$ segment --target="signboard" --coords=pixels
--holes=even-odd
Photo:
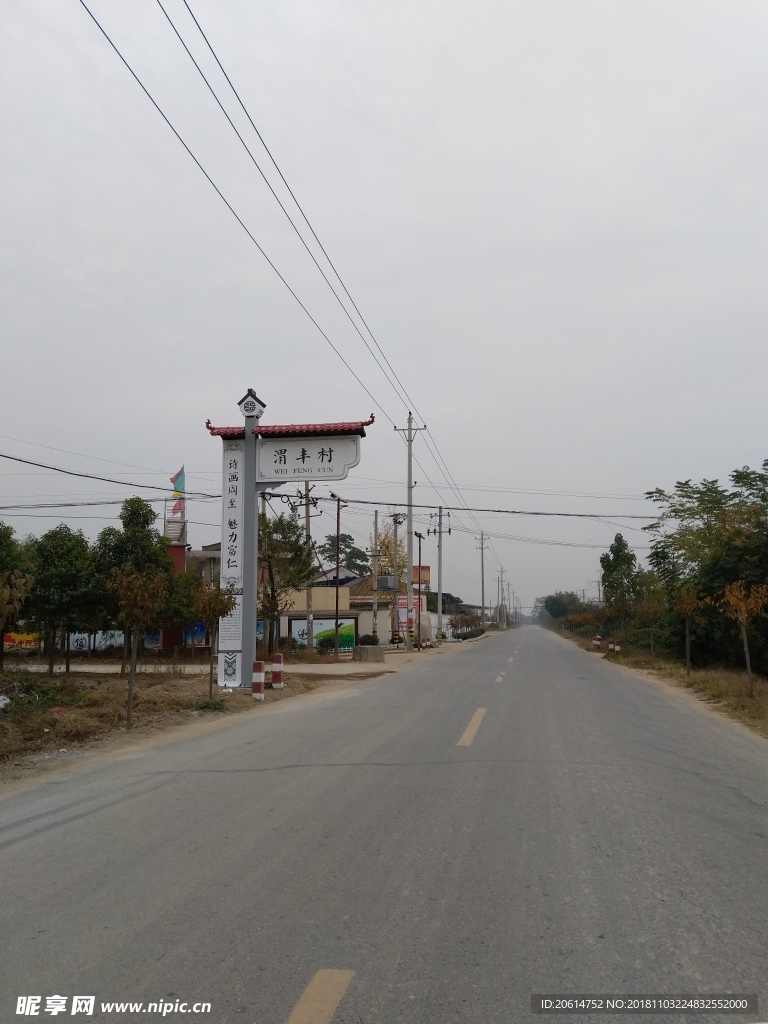
[[[219,651],[240,651],[242,641],[242,596],[238,595],[236,599],[236,603],[230,614],[220,619],[218,645]]]
[[[360,436],[344,436],[316,437],[264,438],[258,440],[258,483],[271,483],[298,480],[340,480],[346,478],[350,469],[360,462]]]
[[[354,646],[355,640],[355,618],[339,618],[339,646],[345,648]],[[315,647],[319,639],[326,637],[334,639],[335,633],[335,619],[323,619],[313,618],[313,636]],[[306,619],[290,619],[290,634],[292,639],[301,644],[307,645],[307,624]]]
[[[242,590],[243,572],[242,546],[243,530],[243,467],[245,441],[224,441],[223,448],[223,483],[224,487],[223,502],[222,537],[220,581],[223,590],[231,584],[237,592]]]
[[[421,564],[421,581],[419,582],[419,565],[413,565],[412,576],[412,581],[414,586],[422,585],[423,586],[429,587],[430,583],[430,566]]]
[[[230,614],[220,620],[218,669],[218,685],[223,686],[239,685],[242,678],[242,598],[243,576],[243,510],[244,506],[243,477],[245,440],[225,440],[223,444],[223,504],[220,584],[222,589],[232,586],[238,596],[237,604]]]

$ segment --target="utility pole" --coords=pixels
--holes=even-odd
[[[311,579],[307,584],[306,593],[306,616],[307,646],[308,650],[314,649],[313,626],[312,595]],[[310,486],[308,481],[305,481],[304,487],[305,497],[305,534],[307,546],[311,548],[310,511]]]
[[[378,510],[375,510],[372,560],[373,579],[372,586],[372,633],[374,638],[378,639],[377,619],[378,609]]]
[[[482,606],[481,625],[484,629],[486,624],[485,588],[484,577],[484,558],[485,542],[484,533],[482,530],[479,549],[481,553],[481,602]]]
[[[417,531],[415,535],[418,540],[418,582],[419,596],[418,619],[418,643],[417,648],[420,653],[422,648],[421,633],[421,616],[422,594],[422,586],[421,569],[422,561],[421,554],[422,548],[423,534]]]
[[[340,566],[340,522],[341,500],[337,495],[337,514],[336,547],[336,567],[335,590],[335,621],[334,644],[335,655],[338,661],[339,647],[339,588]]]
[[[396,513],[391,516],[393,523],[394,545],[393,561],[394,581],[394,612],[392,637],[393,643],[399,645],[400,641],[399,626],[399,593],[398,538],[398,527],[405,520],[405,516],[401,513]]]
[[[394,427],[394,429],[405,434],[407,443],[407,536],[406,540],[407,570],[406,586],[407,590],[407,623],[406,648],[411,651],[413,647],[413,627],[414,623],[413,592],[413,464],[412,452],[414,433],[426,429],[426,427],[414,428],[412,415],[409,410],[406,429]]]
[[[437,643],[439,646],[442,642],[443,625],[442,627],[443,602],[442,573],[442,547],[443,525],[443,509],[440,505],[438,515],[438,525],[437,529],[428,529],[427,534],[436,534],[438,538],[438,593],[437,614],[438,618],[437,631]],[[450,536],[451,529],[449,524],[448,533]],[[447,515],[450,521],[450,511]],[[431,519],[434,514],[430,514]]]
[[[442,593],[442,506],[440,506],[438,516],[438,594],[437,617],[437,645],[442,645],[442,606],[443,602]]]

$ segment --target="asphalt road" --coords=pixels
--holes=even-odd
[[[358,1024],[483,1024],[529,1020],[531,993],[762,993],[758,1016],[547,1016],[551,1021],[766,1021],[766,743],[684,694],[639,677],[532,626],[417,661],[391,676],[280,702],[211,729],[176,735],[14,792],[0,803],[3,960],[2,1022],[16,1021],[16,997],[39,994],[41,1019],[48,995],[72,995],[96,995],[95,1020],[152,1021],[154,1013],[101,1013],[106,1001],[211,1002],[210,1014],[168,1013],[165,1019],[223,1024]]]

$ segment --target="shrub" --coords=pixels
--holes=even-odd
[[[378,637],[371,634],[365,634],[360,636],[357,642],[359,646],[379,646],[379,641]]]

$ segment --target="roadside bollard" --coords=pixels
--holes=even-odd
[[[615,648],[615,642],[613,639],[609,639],[608,642],[608,650],[612,652]]]
[[[283,654],[273,654],[272,671],[272,688],[284,688],[283,669],[284,658]]]
[[[264,661],[253,661],[252,688],[252,696],[258,700],[264,700],[265,676]]]
[[[601,635],[597,634],[592,637],[592,644],[594,648],[600,649],[601,647],[602,638]]]
[[[620,654],[621,652],[621,642],[620,640],[616,640],[614,644],[614,649],[615,653]]]

